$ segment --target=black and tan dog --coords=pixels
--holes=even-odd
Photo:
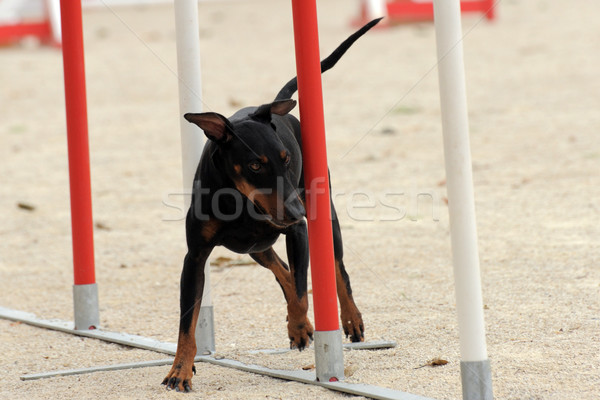
[[[313,327],[308,318],[307,273],[309,260],[302,161],[300,123],[290,112],[297,103],[289,98],[297,89],[296,77],[284,86],[272,103],[242,109],[229,118],[213,112],[185,115],[186,120],[201,127],[209,140],[204,149],[195,177],[191,206],[186,219],[186,232],[188,251],[185,257],[181,279],[180,307],[181,314],[177,350],[173,366],[163,382],[168,388],[183,391],[191,391],[191,379],[195,371],[194,358],[196,354],[195,329],[202,298],[205,275],[204,266],[214,246],[223,246],[237,253],[247,253],[256,261],[273,272],[284,293],[288,310],[288,333],[291,347],[302,350],[312,341]],[[331,206],[337,288],[343,331],[354,342],[364,340],[364,328],[361,315],[353,300],[349,278],[344,266],[342,240],[339,223],[332,202]],[[321,62],[322,73],[332,67],[352,44],[380,20],[374,20],[349,37],[328,57]],[[274,251],[272,246],[281,234],[285,235],[289,267]]]

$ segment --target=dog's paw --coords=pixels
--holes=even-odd
[[[297,349],[301,351],[310,346],[313,341],[313,336],[314,330],[312,325],[309,320],[305,317],[304,321],[299,322],[291,321],[288,322],[288,331],[290,342],[290,349]]]
[[[191,381],[194,374],[196,373],[195,366],[192,365],[191,368],[183,368],[181,364],[177,365],[174,364],[170,371],[164,379],[162,385],[166,386],[167,390],[175,390],[178,392],[191,392],[192,388],[192,384]]]
[[[343,330],[347,338],[349,337],[352,342],[360,342],[364,341],[364,326],[360,312],[356,311],[352,313],[342,313],[341,317],[342,325]]]

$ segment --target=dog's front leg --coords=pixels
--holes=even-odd
[[[250,254],[250,256],[260,264],[272,271],[281,287],[287,302],[288,316],[288,334],[290,341],[290,347],[302,350],[310,345],[313,338],[314,329],[307,316],[308,307],[307,284],[308,254],[308,243],[306,233],[306,223],[302,222],[289,228],[286,232],[287,251],[290,267],[275,253],[272,247],[263,252]]]
[[[281,287],[287,303],[288,314],[287,318],[288,322],[288,334],[290,341],[290,348],[298,348],[300,351],[309,346],[313,338],[313,334],[314,330],[307,316],[308,306],[308,301],[306,287],[306,277],[304,280],[304,289],[298,290],[293,277],[294,270],[293,266],[291,273],[288,267],[274,251],[271,247],[263,252],[250,254],[253,259],[263,266],[272,271]]]
[[[341,310],[340,315],[342,323],[342,327],[346,336],[353,342],[357,342],[364,341],[364,325],[361,314],[354,301],[349,277],[343,262],[343,247],[341,231],[337,215],[333,203],[331,204],[332,218],[332,225],[335,257],[336,283],[337,293]]]
[[[294,291],[294,297],[288,300],[288,331],[291,343],[291,347],[297,347],[300,351],[312,341],[314,329],[307,316],[308,307],[307,284],[307,279],[309,258],[308,235],[306,222],[303,221],[288,228],[286,235],[286,248],[288,259],[290,266],[290,276],[293,283]]]
[[[205,278],[204,267],[212,247],[193,253],[189,251],[185,258],[181,277],[180,290],[180,317],[178,343],[175,358],[171,369],[162,383],[169,389],[187,392],[191,391],[192,384],[191,379],[195,372],[194,359],[196,355],[195,330],[202,299]]]

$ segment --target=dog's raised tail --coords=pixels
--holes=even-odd
[[[351,35],[345,40],[327,57],[321,61],[321,74],[332,68],[352,45],[357,40],[379,22],[383,18],[378,18],[371,21],[362,27],[357,31]],[[290,99],[293,94],[297,91],[297,77],[295,77],[286,83],[276,96],[275,100],[281,100]]]

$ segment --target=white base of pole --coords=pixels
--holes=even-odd
[[[73,285],[74,317],[75,330],[86,330],[99,328],[100,324],[99,320],[98,293],[98,288],[96,283],[92,284],[78,285]]]
[[[344,364],[343,357],[342,334],[340,329],[333,331],[315,331],[314,335],[316,378],[317,382],[332,382],[344,380]]]
[[[198,320],[195,333],[195,337],[197,349],[197,355],[200,356],[212,355],[215,351],[214,322],[214,315],[213,306],[201,306],[200,308]]]
[[[483,361],[467,362],[461,361],[460,365],[461,369],[462,390],[463,396],[463,400],[493,400],[492,384],[490,363],[488,359]]]

